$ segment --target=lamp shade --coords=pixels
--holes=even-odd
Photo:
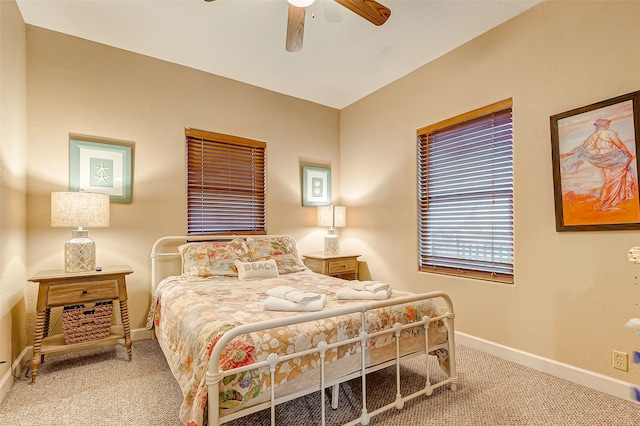
[[[53,192],[51,195],[51,227],[109,227],[109,206],[110,200],[109,195],[105,194],[82,192]]]
[[[342,206],[334,206],[334,223],[333,227],[345,227],[346,225],[346,207]]]
[[[288,0],[288,2],[294,6],[299,7],[305,7],[309,6],[314,3],[315,0]]]
[[[317,208],[317,225],[325,227],[346,227],[346,207],[342,206],[321,206]]]

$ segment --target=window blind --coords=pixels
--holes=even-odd
[[[266,186],[265,151],[267,143],[237,137],[190,129],[186,129],[187,209],[187,234],[266,234],[265,198]]]
[[[513,149],[511,100],[506,108],[504,102],[497,105],[500,109],[486,113],[486,109],[478,111],[484,114],[475,118],[473,113],[463,116],[463,122],[447,121],[444,126],[431,126],[418,133],[419,213],[419,270],[424,271],[457,275],[508,283],[513,283]]]

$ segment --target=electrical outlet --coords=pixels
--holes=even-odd
[[[624,371],[628,371],[628,355],[627,353],[615,350],[612,350],[611,354],[612,366],[613,368]]]

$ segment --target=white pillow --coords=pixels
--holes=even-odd
[[[243,262],[235,259],[235,264],[238,271],[238,278],[241,280],[245,280],[263,278],[275,278],[279,276],[277,264],[273,258],[268,260],[249,262]]]

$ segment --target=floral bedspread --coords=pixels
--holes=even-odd
[[[167,361],[183,392],[184,398],[180,411],[180,421],[190,426],[202,425],[206,422],[207,390],[205,379],[212,348],[224,333],[237,325],[294,315],[298,313],[265,311],[263,305],[267,289],[282,285],[290,285],[302,290],[326,294],[327,302],[325,309],[362,302],[336,299],[335,292],[344,285],[345,281],[307,271],[280,275],[280,278],[242,281],[234,277],[211,277],[205,278],[177,276],[167,278],[160,283],[154,296],[147,323],[148,328],[155,327],[157,335],[171,354],[167,356]],[[357,336],[361,323],[361,314],[352,314],[308,323],[298,324],[240,336],[227,345],[222,354],[220,365],[223,371],[266,359],[269,352],[276,352],[281,355],[314,347],[323,340],[328,343]],[[269,389],[269,375],[266,371],[253,370],[223,378],[220,388],[220,407],[225,410],[249,403]],[[395,322],[406,323],[437,316],[436,308],[430,300],[410,305],[385,308],[368,313],[366,329],[370,332],[392,327]],[[275,377],[276,387],[319,366],[319,356],[315,354],[291,360],[278,366]],[[360,346],[355,344],[328,351],[325,356],[325,363],[338,360],[360,351]],[[437,344],[446,340],[446,326],[442,323],[430,325],[430,344]],[[369,340],[368,346],[372,348],[385,346],[396,342],[390,334]],[[404,331],[401,339],[410,339],[422,333],[420,328]],[[438,354],[442,365],[446,362],[446,352]],[[408,294],[394,291],[391,298]]]

